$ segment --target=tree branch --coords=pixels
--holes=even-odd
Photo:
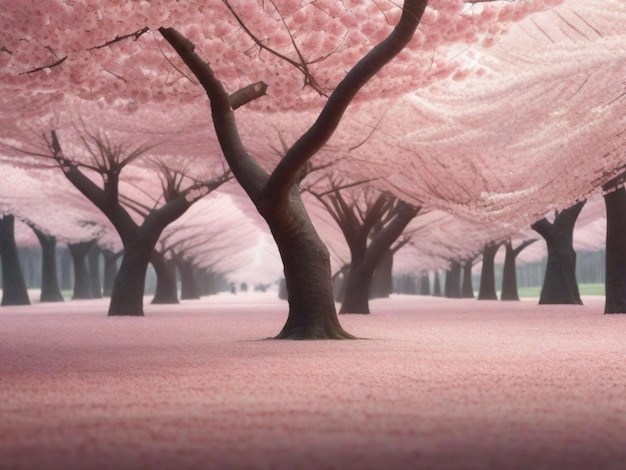
[[[21,73],[18,75],[22,75],[29,74],[45,70],[46,69],[50,69],[63,63],[68,57],[69,56],[65,56],[61,58],[50,64],[32,69]]]
[[[209,64],[203,61],[194,51],[194,45],[181,34],[173,28],[159,28],[160,32],[179,55],[204,88],[210,100],[213,122],[222,151],[235,177],[256,205],[260,202],[263,188],[269,175],[246,151],[241,140],[231,104],[230,97],[219,80],[215,76]]]
[[[271,175],[267,183],[266,194],[271,201],[270,205],[279,207],[279,202],[286,200],[290,188],[296,183],[300,169],[332,136],[347,108],[358,92],[378,71],[404,49],[413,36],[428,2],[427,0],[406,0],[404,6],[402,15],[399,22],[391,34],[368,53],[350,70],[331,95],[319,116],[311,128],[300,137],[289,150]]]
[[[89,51],[100,49],[108,46],[115,43],[132,37],[133,41],[137,41],[141,36],[151,29],[147,26],[143,28],[132,33],[127,34],[119,36],[117,36],[113,39],[103,44],[96,46],[91,47],[86,50]]]

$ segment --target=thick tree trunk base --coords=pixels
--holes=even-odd
[[[302,340],[321,340],[356,339],[356,337],[347,332],[339,325],[330,324],[318,325],[312,325],[308,326],[304,325],[290,325],[288,321],[280,333],[273,339]]]

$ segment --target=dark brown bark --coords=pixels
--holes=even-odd
[[[553,223],[544,218],[533,224],[532,228],[544,238],[547,245],[548,257],[545,276],[540,297],[539,304],[575,304],[582,305],[576,278],[576,253],[573,247],[573,231],[578,216],[586,201],[581,201],[573,206],[558,213]]]
[[[342,339],[353,338],[350,334],[344,331],[337,318],[332,290],[330,258],[329,252],[314,228],[302,203],[298,188],[294,187],[290,195],[290,202],[285,210],[279,215],[266,219],[277,244],[284,267],[285,280],[288,294],[289,314],[285,325],[276,338],[281,339]]]
[[[163,254],[156,250],[154,250],[151,256],[150,261],[156,273],[157,279],[157,283],[153,299],[151,304],[179,304],[178,294],[178,290],[175,267],[174,263],[166,259]]]
[[[45,233],[31,225],[32,230],[36,235],[40,243],[42,250],[42,268],[40,302],[64,302],[59,285],[56,267],[56,247],[57,241],[55,237]]]
[[[461,294],[461,298],[474,298],[474,293],[472,277],[472,269],[474,261],[474,258],[465,261],[463,265],[463,272]]]
[[[369,295],[371,282],[376,268],[380,265],[383,258],[391,249],[392,244],[398,239],[406,227],[417,214],[420,209],[400,201],[390,222],[374,236],[370,243],[362,253],[358,253],[351,247],[352,259],[346,283],[346,289],[344,299],[339,313],[369,314]],[[368,229],[363,240],[359,240],[366,243]]]
[[[74,282],[73,299],[89,299],[93,298],[93,294],[91,288],[90,273],[87,260],[88,251],[94,246],[94,241],[88,241],[90,242],[70,243],[68,246],[72,259],[74,271]]]
[[[606,262],[605,293],[605,314],[626,313],[626,191],[623,186],[617,189],[611,188],[611,191],[604,195],[607,222],[606,235]]]
[[[64,169],[64,175],[78,190],[103,212],[113,225],[120,236],[124,249],[124,256],[111,291],[111,301],[108,316],[122,315],[143,316],[143,302],[145,278],[151,255],[159,237],[165,227],[185,213],[195,200],[187,198],[193,187],[183,190],[177,187],[168,187],[165,195],[166,203],[160,207],[147,212],[142,224],[138,225],[120,202],[118,189],[120,173],[128,161],[110,160],[106,168],[100,168],[105,178],[104,188],[101,188],[85,175],[74,162],[64,156],[56,133],[51,131],[51,148],[54,158]],[[229,179],[222,177],[201,185],[210,192]]]
[[[483,249],[483,253],[480,284],[479,289],[478,300],[498,300],[496,289],[495,280],[495,257],[499,248],[502,243],[488,243]]]
[[[14,229],[15,219],[13,215],[5,215],[0,218],[0,262],[2,270],[2,286],[3,292],[1,305],[4,306],[30,305],[30,302],[23,273],[18,254]]]
[[[501,300],[506,301],[519,301],[519,298],[517,286],[516,261],[517,256],[528,246],[536,241],[536,239],[532,239],[523,241],[517,248],[513,248],[512,242],[508,241],[504,244],[506,249],[503,271],[502,287],[501,296]]]
[[[236,179],[246,192],[268,224],[276,242],[283,262],[289,301],[289,311],[286,323],[277,338],[309,339],[324,338],[352,338],[340,326],[334,304],[328,250],[317,234],[302,203],[297,186],[303,167],[330,138],[355,95],[379,70],[402,50],[411,39],[426,7],[428,0],[406,0],[400,21],[390,36],[359,61],[333,91],[315,123],[287,151],[270,176],[245,149],[239,135],[231,103],[223,85],[215,76],[210,66],[195,53],[193,44],[172,28],[161,28],[160,32],[176,51],[205,89],[210,100],[213,122],[224,156]]]
[[[461,298],[461,264],[457,261],[452,261],[450,266],[446,273],[444,288],[444,294],[446,298]]]

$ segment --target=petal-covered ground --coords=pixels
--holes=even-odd
[[[264,339],[279,332],[284,322],[287,306],[272,295],[241,294],[216,296],[175,306],[147,306],[145,318],[106,318],[106,301],[83,301],[0,308],[0,469],[79,469],[138,468],[267,469],[532,468],[624,468],[626,454],[626,316],[602,314],[602,298],[585,298],[585,306],[537,306],[536,300],[508,303],[401,296],[373,302],[373,315],[340,317],[344,328],[364,339],[353,341],[293,342]]]

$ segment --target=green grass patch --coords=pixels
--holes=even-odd
[[[579,291],[581,295],[597,295],[601,296],[605,295],[605,287],[604,283],[592,283],[590,284],[579,284]],[[537,286],[535,287],[518,287],[518,293],[520,298],[536,297],[537,299],[540,295],[541,287]]]

